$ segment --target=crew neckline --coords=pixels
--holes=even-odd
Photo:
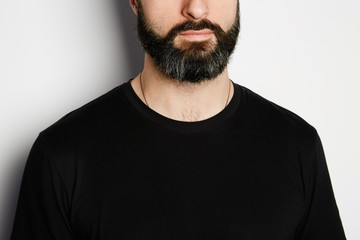
[[[240,85],[236,84],[232,81],[231,82],[234,88],[234,93],[227,106],[222,110],[218,113],[211,117],[203,120],[190,122],[182,121],[169,118],[155,111],[146,105],[139,97],[134,90],[131,84],[131,78],[128,82],[124,83],[121,88],[123,93],[132,106],[136,111],[140,115],[159,127],[164,128],[168,130],[173,131],[184,133],[196,133],[209,132],[226,123],[240,106],[241,94],[241,89]]]

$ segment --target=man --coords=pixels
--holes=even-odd
[[[138,18],[138,36],[146,52],[143,72],[135,78],[66,116],[40,134],[32,149],[25,169],[12,236],[12,240],[21,239],[137,239],[199,240],[222,239],[285,239],[345,239],[344,233],[333,193],[321,142],[315,129],[295,114],[230,81],[226,65],[235,46],[239,30],[239,4],[237,0],[130,0],[131,5]]]

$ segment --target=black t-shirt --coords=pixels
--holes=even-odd
[[[139,98],[127,82],[64,117],[39,135],[32,148],[25,168],[11,240],[25,239],[92,240],[256,240],[283,240],[296,239],[317,240],[346,239],[334,197],[321,142],[315,129],[295,114],[263,98],[244,87],[234,83],[235,94],[227,107],[215,116],[199,122],[181,122],[164,117],[147,107]]]

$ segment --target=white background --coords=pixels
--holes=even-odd
[[[142,68],[142,54],[135,36],[136,21],[126,0],[0,0],[0,193],[0,239],[9,239],[23,168],[30,148],[38,133],[68,112],[135,76]],[[348,239],[360,239],[359,217],[360,213],[360,177],[359,173],[360,137],[359,85],[360,71],[360,0],[304,0],[300,1],[278,0],[241,0],[242,28],[238,45],[229,68],[231,79],[301,116],[318,130],[322,140],[337,202]]]

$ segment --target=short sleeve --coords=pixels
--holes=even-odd
[[[11,240],[43,239],[46,240],[68,240],[75,239],[72,232],[69,221],[69,198],[66,193],[63,183],[44,146],[38,138],[35,142],[30,152],[25,168],[22,180],[15,219],[12,231]]]
[[[339,240],[346,239],[342,225],[334,195],[330,178],[321,141],[315,130],[315,137],[302,149],[301,158],[303,177],[305,204],[305,212],[303,221],[299,229],[298,239],[305,240]]]

